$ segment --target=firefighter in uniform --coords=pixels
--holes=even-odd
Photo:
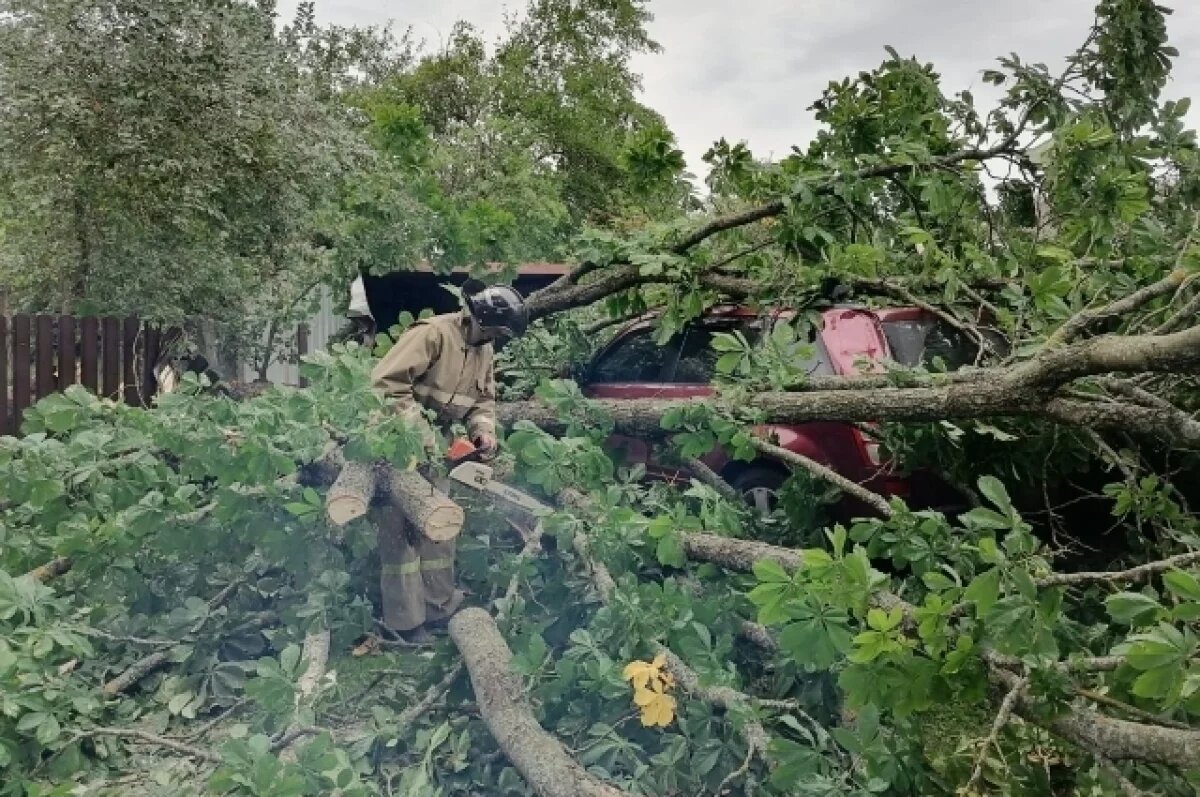
[[[398,412],[425,428],[427,448],[432,448],[436,439],[421,409],[433,410],[443,431],[460,421],[486,460],[497,452],[493,340],[523,335],[528,325],[528,313],[520,293],[508,286],[493,286],[466,298],[466,311],[441,315],[414,324],[401,336],[372,372],[373,385],[395,401]],[[385,625],[408,642],[423,643],[431,640],[429,629],[441,629],[462,603],[465,595],[454,587],[455,540],[439,543],[424,538],[397,513],[378,518],[382,600]]]

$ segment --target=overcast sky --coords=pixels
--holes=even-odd
[[[662,53],[639,57],[634,66],[644,77],[643,101],[663,114],[678,138],[693,172],[704,172],[701,156],[718,137],[746,141],[757,155],[785,156],[793,144],[805,145],[817,128],[807,109],[828,82],[877,66],[885,57],[884,44],[938,66],[947,93],[970,88],[981,108],[997,94],[980,80],[980,70],[994,66],[996,56],[1015,52],[1028,62],[1044,62],[1057,71],[1064,56],[1083,42],[1096,0],[744,0],[653,0],[651,34],[664,47]],[[435,49],[457,19],[469,20],[491,41],[502,33],[504,8],[523,8],[524,1],[501,3],[494,0],[317,0],[320,21],[363,25],[393,22],[398,30],[411,26],[416,36]],[[1200,0],[1158,0],[1177,9],[1169,19],[1170,42],[1180,50],[1167,98],[1190,96],[1197,100],[1188,120],[1195,127],[1200,121]],[[280,15],[290,18],[296,3],[280,0]]]

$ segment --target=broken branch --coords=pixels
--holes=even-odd
[[[526,700],[522,683],[512,667],[512,654],[490,615],[480,608],[467,608],[457,613],[449,622],[450,635],[463,656],[484,722],[501,749],[539,797],[620,797],[622,792],[594,777],[569,755],[563,745],[538,724]]]

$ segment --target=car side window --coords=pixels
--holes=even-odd
[[[589,382],[596,384],[632,382],[661,382],[663,370],[678,340],[673,340],[664,346],[660,346],[654,341],[652,328],[646,328],[633,331],[619,341],[595,362],[589,375]]]
[[[675,383],[694,384],[707,384],[715,379],[715,365],[719,355],[712,347],[713,333],[719,330],[712,327],[700,325],[692,325],[687,331],[671,381]]]
[[[899,364],[910,367],[920,366],[931,367],[940,359],[946,370],[951,372],[975,363],[980,353],[978,342],[942,321],[890,321],[883,324],[884,330],[893,359]],[[993,341],[994,346],[999,346],[999,342]]]
[[[907,367],[913,367],[924,364],[926,338],[929,330],[929,322],[917,320],[906,320],[902,321],[887,321],[882,324],[892,358],[895,362]]]
[[[760,331],[756,325],[725,323],[697,323],[689,326],[686,332],[675,369],[670,381],[682,384],[708,384],[716,379],[716,363],[721,354],[712,347],[713,338],[716,333],[740,330],[752,345],[757,341]]]

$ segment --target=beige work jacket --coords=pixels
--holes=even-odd
[[[421,417],[420,406],[433,410],[443,425],[457,421],[464,422],[472,438],[484,433],[495,435],[495,383],[493,365],[494,354],[491,342],[475,345],[473,321],[466,312],[438,315],[417,323],[405,331],[371,373],[374,386],[396,401],[397,407],[407,417],[417,420]]]

